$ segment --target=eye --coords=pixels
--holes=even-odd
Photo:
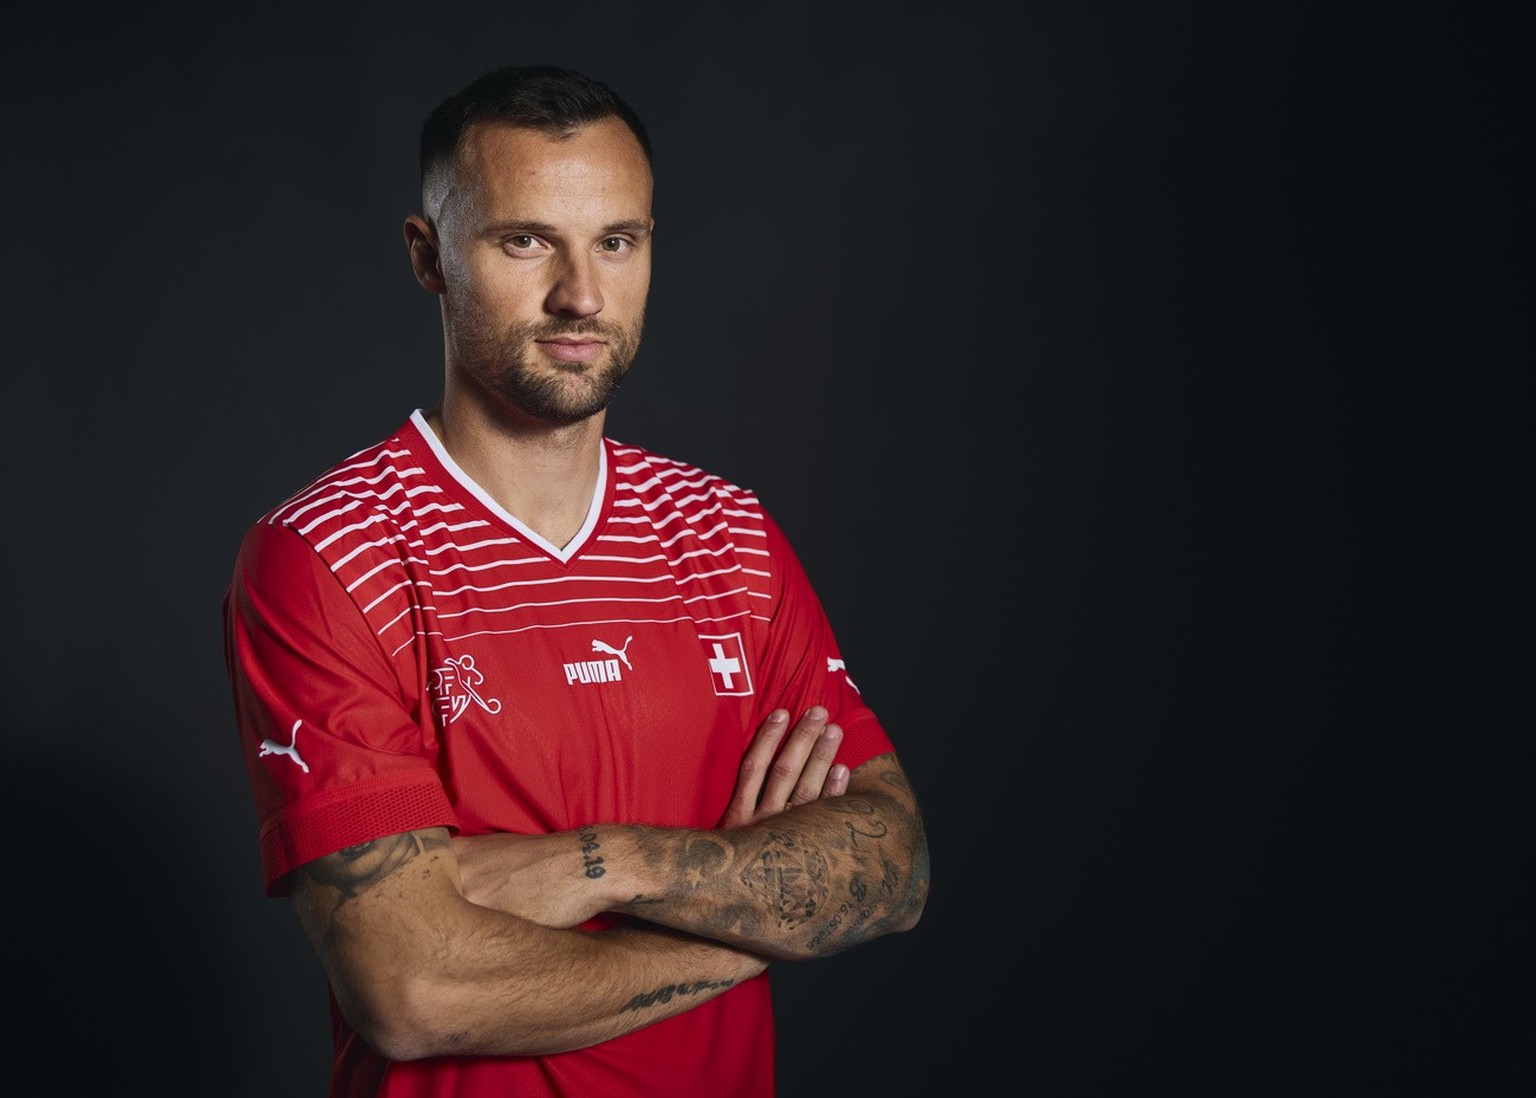
[[[508,252],[523,253],[535,250],[540,246],[540,239],[532,234],[524,233],[516,233],[505,236],[502,240],[502,245]]]
[[[622,254],[632,246],[630,241],[622,237],[610,237],[601,241],[599,246],[602,251],[611,254]]]

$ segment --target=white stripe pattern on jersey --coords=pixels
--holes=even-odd
[[[428,635],[450,640],[536,630],[691,620],[705,632],[750,619],[766,620],[770,595],[767,551],[760,506],[754,494],[695,467],[630,446],[611,444],[614,508],[570,562],[558,562],[500,519],[493,520],[459,502],[415,456],[403,436],[355,454],[296,493],[267,517],[304,537],[339,580],[391,657]]]

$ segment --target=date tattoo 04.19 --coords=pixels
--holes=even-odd
[[[597,840],[597,833],[593,831],[585,831],[578,833],[582,843],[583,864],[586,877],[594,879],[604,875],[603,858],[595,855],[600,845]]]

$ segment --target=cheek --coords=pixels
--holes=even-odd
[[[643,269],[625,272],[623,277],[615,281],[607,292],[609,307],[617,305],[628,315],[637,315],[643,312],[648,295],[650,276],[650,266],[646,265]]]
[[[490,315],[507,315],[525,311],[531,301],[536,306],[546,292],[526,270],[506,262],[469,266],[460,291],[472,301],[479,312]]]

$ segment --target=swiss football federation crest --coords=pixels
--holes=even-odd
[[[500,699],[483,696],[480,688],[484,681],[484,675],[476,666],[473,655],[447,659],[442,666],[433,669],[433,687],[437,700],[437,707],[445,726],[454,722],[465,712],[471,702],[493,715],[501,711],[502,705]]]
[[[754,694],[743,643],[739,632],[724,635],[700,636],[716,696],[746,696]]]

